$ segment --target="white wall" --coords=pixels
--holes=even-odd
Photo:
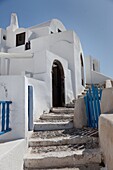
[[[61,33],[58,33],[43,37],[40,37],[36,39],[31,40],[31,50],[28,51],[35,54],[34,55],[33,59],[27,59],[29,60],[23,59],[19,59],[17,64],[16,59],[11,59],[10,65],[11,69],[10,70],[10,74],[19,74],[24,71],[27,71],[35,73],[41,73],[43,77],[45,71],[46,65],[45,67],[46,62],[44,62],[45,60],[45,54],[44,54],[46,50],[50,51],[60,57],[68,61],[68,68],[71,72],[72,80],[72,86],[74,94],[74,97],[77,98],[77,95],[81,93],[81,92],[84,88],[81,84],[81,70],[80,57],[80,53],[82,53],[83,59],[84,61],[84,57],[79,39],[78,38],[73,31],[65,31]],[[19,48],[14,48],[7,50],[10,52],[18,52],[22,50],[23,51],[24,50],[23,47],[17,47]],[[40,74],[40,78],[41,80],[41,76]]]
[[[107,80],[109,80],[107,79],[111,80],[113,79],[109,77],[100,73],[95,71],[91,71],[92,78],[91,82],[93,83],[91,84],[96,84],[103,83]]]
[[[5,101],[3,100],[8,100],[12,101],[12,103],[10,109],[10,128],[12,129],[11,131],[0,136],[0,142],[8,141],[16,139],[26,139],[28,134],[28,86],[32,86],[33,88],[33,118],[34,120],[38,119],[43,112],[47,112],[50,110],[51,106],[51,100],[47,85],[46,84],[44,81],[41,81],[29,78],[22,76],[1,76],[0,79],[0,100]]]
[[[28,86],[29,85],[33,87],[33,119],[36,120],[40,117],[41,114],[43,114],[43,112],[48,112],[50,108],[50,96],[48,100],[48,98],[49,92],[46,85],[44,81],[41,81],[30,78],[26,78],[26,92],[28,89],[27,90]]]
[[[86,82],[87,84],[91,84],[91,73],[92,67],[91,56],[88,56],[86,57],[85,58],[86,71]]]
[[[104,156],[104,158],[107,170],[112,170],[113,168],[113,132],[112,134],[113,130],[113,113],[111,114],[101,114],[99,120],[99,135],[101,150]]]
[[[10,126],[12,130],[9,132],[5,134],[0,136],[0,141],[7,141],[21,138],[25,138],[27,137],[28,121],[28,113],[27,100],[26,101],[24,100],[29,98],[26,96],[28,95],[25,91],[25,78],[22,76],[0,76],[0,100],[2,101],[7,100],[12,101],[11,107],[10,108],[11,112],[10,113]]]
[[[47,50],[46,57],[46,64],[47,62],[46,66],[47,72],[45,79],[46,85],[48,88],[49,94],[48,98],[50,95],[50,105],[52,108],[52,77],[51,70],[52,72],[52,67],[54,60],[56,60],[60,61],[60,62],[62,65],[64,70],[65,82],[65,102],[67,103],[71,102],[74,98],[74,92],[72,86],[72,76],[70,70],[68,68],[68,64],[67,60],[63,59],[63,58],[48,51]]]
[[[100,63],[97,59],[93,59],[93,62],[95,69],[96,72],[100,72]]]
[[[111,78],[107,76],[102,74],[101,72],[100,74],[100,64],[98,60],[96,59],[94,59],[90,56],[86,56],[88,57],[85,57],[86,72],[86,83],[89,84],[95,84],[102,83],[108,79],[112,79]],[[95,66],[95,72],[93,69],[93,63]]]
[[[78,95],[82,93],[81,92],[84,90],[85,83],[86,85],[85,72],[85,67],[84,56],[80,41],[76,34],[73,32],[74,38],[74,70],[75,76],[74,74],[75,78],[75,93],[76,97],[75,95],[76,99]],[[81,62],[80,55],[82,55],[83,63],[83,69],[84,77],[83,75],[84,82],[84,86],[82,84],[82,77],[81,66]]]
[[[58,31],[59,28],[61,31],[66,31],[66,29],[64,25],[63,26],[62,22],[57,19],[52,19],[52,20],[45,22],[35,26],[30,27],[29,29],[36,33],[40,36],[44,36],[49,34],[50,32],[51,31],[55,33],[59,32]],[[41,32],[38,32],[39,31]]]
[[[4,30],[0,28],[0,45],[2,48],[6,47],[6,40],[3,39],[3,36],[5,36],[7,40],[6,30]]]
[[[31,29],[33,33],[34,32],[35,33],[37,37],[41,37],[44,36],[42,37],[49,35],[50,34],[49,27],[43,27],[41,28],[37,28]]]

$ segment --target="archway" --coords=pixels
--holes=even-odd
[[[64,80],[65,76],[64,78],[64,71],[62,65],[58,60],[54,60],[52,67],[52,101],[53,107],[63,107],[65,104],[65,93]]]

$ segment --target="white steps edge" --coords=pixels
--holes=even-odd
[[[72,167],[68,168],[70,167],[61,168],[57,168],[47,169],[49,168],[46,169],[42,168],[44,169],[40,168],[42,169],[37,168],[39,169],[35,168],[36,169],[32,168],[24,168],[24,170],[108,170],[105,168],[101,168],[99,164],[88,164],[86,165],[79,166],[81,165],[79,165],[75,167],[70,168]]]
[[[41,115],[40,120],[53,120],[51,119],[55,120],[59,120],[68,119],[73,119],[74,117],[74,115],[72,114],[61,114],[47,113],[49,114],[45,114]]]
[[[43,131],[56,130],[60,130],[73,128],[73,122],[69,121],[64,121],[66,122],[34,122],[34,131]]]
[[[98,138],[95,138],[95,139],[91,137],[86,137],[88,136],[80,137],[77,136],[73,137],[69,138],[71,137],[57,137],[48,139],[34,138],[29,139],[29,145],[30,147],[43,146],[55,146],[62,145],[75,144],[79,144],[86,143],[90,141],[93,141],[93,139],[96,140],[98,140]]]
[[[74,113],[74,108],[68,108],[64,107],[66,108],[53,108],[52,107],[51,112],[56,113]]]
[[[101,163],[101,154],[100,149],[86,149],[88,150],[84,150],[70,151],[52,152],[44,153],[36,154],[38,153],[32,154],[28,153],[24,159],[24,167],[29,168],[55,168],[72,167],[76,167],[76,165],[83,165],[95,163]]]

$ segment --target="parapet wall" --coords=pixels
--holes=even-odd
[[[101,148],[103,153],[106,165],[108,170],[113,170],[113,87],[109,87],[111,88],[107,88],[103,89],[102,95],[101,106],[101,113],[102,113],[99,119],[99,135]]]
[[[113,170],[113,114],[101,114],[100,118],[99,119],[99,131],[100,143],[102,151],[104,155],[105,162],[108,170]]]

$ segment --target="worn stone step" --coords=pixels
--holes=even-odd
[[[74,141],[71,145],[69,142],[69,144],[67,143],[63,145],[52,145],[44,146],[46,145],[42,146],[36,145],[37,146],[32,146],[32,153],[43,153],[54,152],[69,151],[69,152],[72,151],[83,149],[90,149],[99,148],[99,143],[96,141],[90,141],[92,140],[88,141],[86,144],[85,142],[79,143],[74,143]]]
[[[69,103],[64,106],[67,108],[74,108],[75,107],[75,103]]]
[[[45,114],[41,115],[40,120],[62,120],[65,119],[63,120],[68,119],[70,120],[71,119],[72,120],[74,116],[73,114],[63,114],[65,113],[60,114],[48,113],[49,114]]]
[[[90,128],[84,128],[80,129],[73,128],[69,129],[59,130],[49,131],[45,130],[47,131],[40,131],[34,132],[32,133],[31,138],[35,138],[46,139],[52,139],[58,137],[67,137],[71,138],[76,137],[98,137],[98,130]]]
[[[80,94],[79,93],[78,98],[82,98],[83,96],[84,95]]]
[[[94,143],[98,143],[98,138],[94,138],[85,136],[75,136],[71,137],[67,136],[69,137],[57,137],[48,139],[46,138],[47,139],[35,138],[31,138],[29,141],[29,145],[30,147],[43,146],[53,146],[64,145],[75,144],[79,144],[88,143],[88,144],[96,142]]]
[[[27,168],[32,168],[36,169],[37,168],[41,169],[54,168],[59,168],[72,167],[76,167],[78,165],[96,164],[102,163],[101,162],[101,153],[99,149],[80,149],[82,150],[70,151],[64,151],[56,152],[40,153],[31,153],[31,149],[29,152],[25,157],[24,160],[24,167]]]
[[[34,168],[36,169],[32,168],[26,168],[23,170],[108,170],[104,168],[100,168],[102,167],[98,164],[88,164],[86,165],[81,165],[83,166],[77,165],[75,166],[77,167],[69,168],[70,167],[63,168],[59,168],[49,169],[47,168],[48,169],[44,169]]]
[[[73,122],[71,121],[57,122],[58,121],[54,122],[34,122],[34,131],[48,131],[51,130],[49,131],[54,130],[68,129],[73,128]]]
[[[87,91],[83,91],[82,94],[83,96],[86,95]]]
[[[66,113],[64,114],[74,113],[74,108],[69,108],[63,107],[60,107],[56,108],[51,108],[50,112],[57,113]]]

